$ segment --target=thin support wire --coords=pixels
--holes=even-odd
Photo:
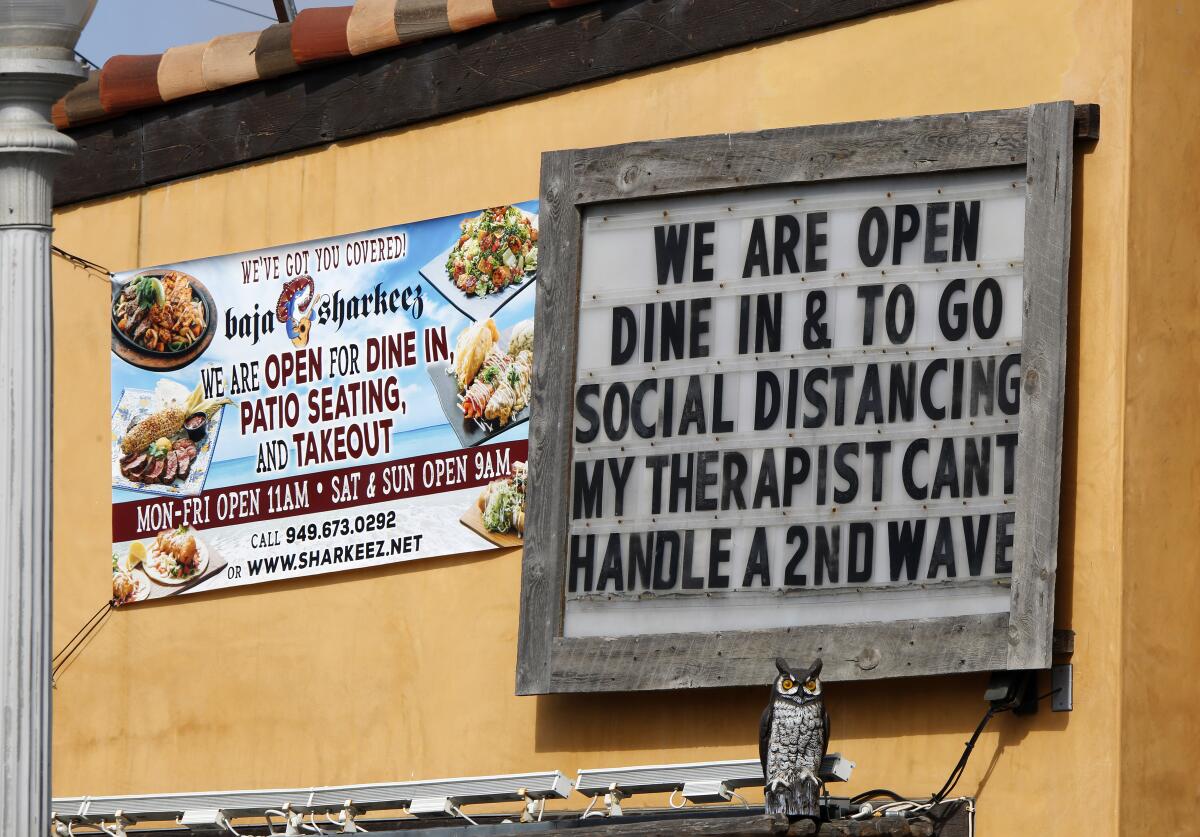
[[[68,642],[65,647],[53,656],[52,662],[57,661],[68,649],[71,645],[81,634],[85,632],[90,624],[104,613],[114,606],[111,600],[102,605],[85,623],[84,627],[79,630]]]
[[[209,2],[245,13],[271,21],[273,23],[277,22],[275,18],[247,8],[222,0],[209,0]]]
[[[83,648],[88,639],[95,634],[115,607],[111,599],[87,621],[84,626],[72,638],[62,650],[52,658],[51,683],[53,688],[56,684],[56,678],[59,672],[76,656],[78,651]]]
[[[97,263],[71,253],[57,246],[52,244],[50,248],[51,253],[75,265],[95,274],[100,274],[106,281],[110,281],[116,275],[107,268]]]

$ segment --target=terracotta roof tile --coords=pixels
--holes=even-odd
[[[100,72],[99,93],[101,104],[106,114],[118,113],[138,108],[154,106],[163,102],[158,86],[158,69],[163,56],[159,54],[149,55],[118,55],[107,61]]]
[[[65,97],[52,104],[51,112],[51,120],[56,127],[62,128],[69,125],[69,120],[66,112]]]
[[[398,46],[401,42],[396,23],[396,0],[357,0],[347,25],[347,39],[351,54],[359,55],[378,50]]]
[[[260,33],[256,31],[219,36],[210,41],[202,56],[202,77],[207,90],[215,90],[256,80],[258,76],[255,54]]]
[[[260,32],[255,53],[255,60],[258,76],[262,79],[272,78],[297,71],[299,67],[291,53],[291,33],[292,23],[273,24]]]
[[[107,114],[101,103],[99,88],[100,80],[100,72],[91,72],[88,78],[66,94],[64,111],[69,121],[73,124],[85,123],[104,118]]]
[[[310,64],[338,60],[455,33],[530,14],[592,2],[597,0],[359,0],[352,6],[310,8],[301,12],[293,23],[275,24],[261,31],[223,35],[209,41],[171,48],[160,55],[119,55],[109,59],[102,70],[67,94],[51,111],[55,124],[61,128],[92,122],[129,111],[262,79],[272,78],[297,71]]]
[[[498,21],[498,17],[491,0],[448,0],[447,5],[450,28],[457,33]]]
[[[203,78],[203,56],[210,42],[204,42],[171,48],[164,52],[157,74],[159,91],[164,101],[171,101],[204,92],[208,90]]]
[[[415,42],[427,38],[451,33],[446,0],[411,0],[411,2],[397,2],[395,12],[395,23],[398,35],[402,44]]]
[[[302,10],[293,22],[291,47],[294,59],[301,65],[345,58],[351,56],[347,36],[347,27],[353,7],[319,7]]]

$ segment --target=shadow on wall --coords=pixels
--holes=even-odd
[[[1077,485],[1079,469],[1079,436],[1080,406],[1078,396],[1080,384],[1079,369],[1082,324],[1080,318],[1082,286],[1086,259],[1082,244],[1083,213],[1085,181],[1083,170],[1086,159],[1094,153],[1095,144],[1076,142],[1073,177],[1072,229],[1068,289],[1067,363],[1063,415],[1063,443],[1062,447],[1059,536],[1055,604],[1055,628],[1068,628],[1072,626],[1075,566],[1071,559],[1075,552]],[[1115,446],[1120,440],[1113,438],[1112,442]]]
[[[666,692],[548,695],[538,697],[535,733],[536,753],[639,750],[650,740],[662,749],[660,762],[675,760],[669,750],[702,747],[736,747],[740,751],[721,758],[750,758],[757,755],[758,720],[770,693],[767,685],[761,687],[694,689]],[[854,758],[854,742],[901,737],[959,733],[965,742],[988,707],[982,698],[989,678],[985,673],[856,683],[830,683],[824,685],[825,703],[831,717],[830,749]],[[1036,716],[1015,717],[1006,713],[993,719],[988,732],[1000,731],[999,744],[994,754],[984,749],[974,757],[992,758],[988,776],[1006,747],[1019,743],[1030,730],[1064,730],[1070,717],[1068,713],[1051,713],[1045,701]],[[1039,695],[1049,690],[1048,675],[1039,677]],[[770,679],[774,671],[765,671],[764,680]]]

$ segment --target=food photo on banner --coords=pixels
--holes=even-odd
[[[396,562],[520,545],[523,536],[530,387],[535,346],[533,285],[537,278],[537,200],[349,235],[117,274],[112,293],[111,421],[113,597],[118,604]]]

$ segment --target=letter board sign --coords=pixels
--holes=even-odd
[[[537,332],[551,350],[536,358],[518,688],[521,693],[760,683],[776,656],[824,657],[829,680],[1049,666],[1051,645],[1065,350],[1073,105],[1057,103],[1021,109],[656,142],[545,154],[542,179],[543,273],[538,287]]]

